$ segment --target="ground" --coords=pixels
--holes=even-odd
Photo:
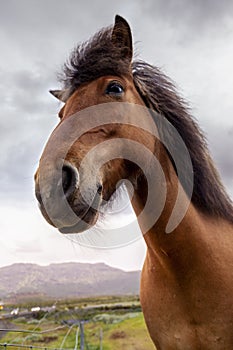
[[[20,315],[12,319],[4,321],[4,327],[30,331],[32,333],[0,332],[0,344],[16,344],[34,346],[44,346],[48,348],[53,348],[74,349],[77,344],[77,334],[78,336],[78,345],[76,349],[78,350],[80,345],[80,326],[79,322],[82,322],[84,330],[84,336],[85,350],[100,350],[102,345],[102,350],[154,350],[155,348],[148,334],[138,299],[134,297],[121,298],[111,297],[107,298],[87,299],[57,302],[55,310],[48,312],[44,311],[22,317]],[[46,310],[46,306],[43,304],[42,309]],[[25,309],[25,305],[20,306]],[[49,332],[41,333],[45,331]]]

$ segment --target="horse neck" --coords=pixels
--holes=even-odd
[[[200,347],[196,337],[200,329],[200,340],[205,333],[205,339],[213,339],[213,333],[217,334],[219,325],[213,316],[213,309],[216,316],[224,326],[221,331],[224,335],[225,321],[232,327],[232,300],[233,286],[232,282],[233,278],[232,265],[233,228],[231,224],[222,219],[215,219],[203,214],[191,202],[183,219],[173,232],[166,234],[166,227],[176,201],[178,184],[178,179],[171,163],[162,149],[160,161],[166,177],[167,199],[162,213],[156,223],[143,235],[147,246],[147,252],[141,276],[140,299],[144,315],[150,334],[156,345],[162,336],[167,336],[169,345],[175,334],[181,334],[181,338],[185,339],[183,344],[179,343],[178,349],[188,348],[190,344],[194,344],[192,348],[210,348],[204,346]],[[139,218],[140,211],[145,207],[146,199],[145,189],[147,185],[145,176],[140,176],[132,202],[135,212],[138,217],[139,226],[143,229],[150,213],[145,213],[145,217]],[[154,192],[155,204],[159,198],[161,184],[155,184],[150,190]],[[172,345],[165,348],[174,349]]]
[[[200,211],[190,202],[188,209],[183,219],[172,233],[166,234],[166,227],[176,202],[178,187],[178,178],[165,149],[161,146],[158,157],[166,178],[166,187],[167,191],[166,200],[162,213],[156,223],[145,233],[144,228],[147,221],[147,212],[138,221],[144,235],[148,250],[147,255],[147,260],[153,266],[158,263],[162,266],[173,270],[173,273],[183,273],[185,268],[189,274],[191,268],[197,269],[197,264],[201,266],[205,263],[203,259],[207,256],[214,261],[216,257],[215,251],[221,250],[221,245],[219,242],[219,235],[221,234],[224,241],[224,235],[222,231],[230,232],[230,239],[228,235],[228,239],[232,242],[232,226],[223,220],[215,219],[204,214]],[[138,217],[146,202],[147,198],[145,191],[147,187],[147,181],[145,177],[141,176],[138,181],[136,190],[132,201],[132,205],[136,214]],[[162,186],[154,181],[154,186],[148,190],[153,191],[155,200],[155,206],[160,197],[160,190]],[[183,199],[188,200],[185,193],[183,190]],[[208,247],[212,247],[213,255]]]

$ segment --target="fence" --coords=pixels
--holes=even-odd
[[[9,332],[29,334],[40,334],[50,333],[58,330],[63,329],[68,327],[68,330],[64,337],[60,346],[61,347],[54,348],[45,346],[27,345],[23,344],[7,343],[0,343],[0,349],[2,348],[5,350],[8,348],[12,348],[12,347],[28,349],[49,350],[84,350],[86,344],[86,349],[88,350],[88,346],[85,342],[84,325],[85,321],[76,321],[78,322],[70,326],[66,325],[42,331],[27,330],[17,329],[9,329],[11,328],[5,329],[0,329],[0,333],[3,332]],[[65,343],[67,338],[72,330],[75,326],[77,327],[76,332],[75,343],[73,348],[65,348],[63,347]],[[99,349],[102,350],[102,346],[103,334],[102,329],[100,329],[100,345]],[[79,337],[80,339],[80,348],[79,345]]]

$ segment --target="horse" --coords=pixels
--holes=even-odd
[[[64,104],[59,113],[60,120],[43,151],[35,177],[35,192],[43,215],[47,221],[61,232],[79,234],[96,224],[101,211],[101,204],[110,202],[114,195],[118,183],[124,179],[131,183],[133,194],[130,199],[147,246],[146,256],[141,274],[140,299],[146,324],[155,347],[159,350],[177,349],[182,350],[229,350],[233,348],[233,208],[209,153],[205,137],[191,114],[187,104],[179,95],[173,82],[157,68],[141,60],[134,60],[131,28],[123,17],[116,15],[114,24],[97,32],[91,39],[78,45],[72,52],[61,73],[62,89],[49,91]],[[147,207],[148,197],[151,203]]]

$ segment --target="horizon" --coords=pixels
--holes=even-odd
[[[125,270],[122,268],[112,266],[104,262],[88,262],[70,261],[65,261],[63,262],[53,262],[46,264],[41,263],[23,262],[15,262],[9,265],[0,266],[0,270],[4,268],[11,267],[17,265],[32,265],[42,267],[49,267],[52,265],[67,265],[71,264],[88,265],[104,265],[110,268],[114,269],[118,269],[124,272],[141,272],[141,269],[133,270]]]

